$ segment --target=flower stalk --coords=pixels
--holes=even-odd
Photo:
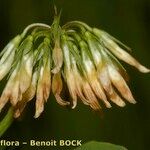
[[[0,138],[2,136],[9,127],[13,121],[14,120],[13,117],[13,109],[11,106],[8,111],[7,112],[7,113],[0,123]]]

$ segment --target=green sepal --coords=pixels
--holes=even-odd
[[[61,38],[61,47],[63,51],[63,55],[64,59],[62,60],[64,60],[64,64],[67,69],[70,69],[71,68],[70,55],[70,46],[68,42],[67,36],[66,35],[62,35]]]
[[[90,56],[88,52],[89,50],[87,45],[84,41],[80,41],[80,43],[79,43],[81,51],[82,63],[84,67],[84,71],[85,70],[84,72],[85,76],[87,72],[88,74],[90,70],[90,72],[94,69],[94,65],[93,61]]]

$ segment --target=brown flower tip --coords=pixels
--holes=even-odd
[[[142,65],[125,50],[131,50],[125,45],[104,31],[100,30],[96,28],[92,28],[82,22],[76,21],[70,22],[62,27],[59,26],[59,17],[55,17],[54,21],[51,27],[44,24],[32,24],[25,29],[22,34],[17,36],[12,40],[9,43],[0,54],[0,81],[7,76],[6,84],[0,98],[0,111],[9,101],[14,109],[14,117],[16,118],[20,116],[28,102],[31,101],[35,96],[35,118],[38,118],[44,110],[44,106],[52,92],[58,104],[65,106],[70,105],[73,110],[77,105],[78,100],[81,100],[85,105],[89,105],[94,110],[101,110],[104,104],[108,108],[112,107],[112,102],[121,107],[126,106],[125,101],[135,104],[136,102],[127,84],[127,72],[118,60],[122,60],[130,65],[135,67],[140,71],[144,73],[150,72],[150,70]],[[62,97],[64,86],[68,88],[69,98]]]

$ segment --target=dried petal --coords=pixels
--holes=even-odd
[[[82,87],[83,89],[84,94],[86,98],[87,99],[88,99],[90,107],[95,110],[100,110],[101,108],[96,97],[91,88],[89,84],[86,80],[83,80],[84,86]]]
[[[2,63],[0,63],[0,69],[1,67],[0,72],[0,80],[1,80],[7,75],[11,68],[12,63],[14,59],[15,53],[15,51],[14,51],[10,52],[10,53],[6,61]]]
[[[104,41],[103,42],[105,46],[106,47],[117,57],[127,63],[135,67],[141,72],[146,73],[150,72],[150,70],[142,65],[134,58],[124,50],[116,44],[110,36],[105,32],[99,30],[95,28],[94,27],[93,32],[96,33],[94,34],[98,36],[100,41]]]
[[[106,92],[106,93],[112,102],[113,102],[117,105],[121,107],[124,107],[125,105],[124,101],[119,97],[113,88],[111,84],[110,78],[108,73],[107,66],[104,65],[99,72],[98,71],[100,81],[102,85]]]
[[[70,104],[70,103],[62,99],[60,95],[63,87],[63,85],[61,77],[61,73],[60,72],[58,73],[53,75],[52,84],[52,91],[56,99],[56,100],[60,105],[65,106]]]
[[[15,106],[15,110],[14,117],[17,118],[20,116],[24,109],[27,103],[28,102],[33,99],[36,93],[37,79],[39,78],[37,76],[38,74],[36,70],[33,74],[32,81],[29,87],[25,92],[25,93],[22,94],[22,98],[21,101],[18,102],[16,108]]]
[[[53,68],[52,73],[56,74],[57,73],[59,72],[62,66],[63,62],[63,56],[62,49],[60,47],[60,43],[59,45],[58,41],[56,41],[55,46],[53,50],[52,58],[53,58],[54,63],[55,67]]]
[[[29,88],[31,82],[32,76],[33,62],[33,55],[29,53],[28,54],[24,56],[22,61],[22,65],[20,69],[20,80],[19,78],[20,82],[19,84],[20,88],[20,92],[23,93]]]
[[[8,82],[7,83],[5,89],[3,91],[0,100],[1,98],[0,103],[0,110],[2,110],[2,109],[9,100],[10,100],[10,101],[14,107],[18,101],[19,96],[20,98],[19,93],[20,95],[19,86],[19,74],[17,74],[18,70],[19,69],[15,69],[11,75]]]
[[[21,40],[21,36],[17,35],[19,36],[17,36],[12,40],[11,40],[1,53],[2,56],[0,60],[0,69],[1,67],[0,72],[0,80],[2,80],[9,71],[10,71],[12,63],[13,63],[14,58],[16,49],[17,49],[17,47],[19,44]]]
[[[92,61],[90,59],[86,52],[86,47],[84,42],[80,42],[82,57],[84,67],[86,72],[85,71],[85,75],[90,84],[90,85],[92,88],[97,97],[99,98],[105,103],[106,107],[110,108],[111,106],[109,102],[108,102],[105,94],[102,87],[101,86],[97,78],[97,76],[95,68]]]
[[[85,32],[85,36],[86,36],[89,47],[90,50],[95,64],[97,66],[101,65],[102,59],[102,57],[99,51],[99,49],[96,39],[93,38],[95,37],[92,37],[91,33],[87,31]]]
[[[135,104],[133,103],[137,103],[136,102],[133,97],[131,92],[125,81],[119,73],[114,67],[115,66],[109,65],[108,64],[108,69],[109,75],[111,80],[114,85],[126,100],[130,101],[128,102]]]
[[[72,109],[74,109],[76,107],[77,103],[77,97],[76,90],[76,86],[73,73],[74,72],[67,70],[66,69],[64,73],[66,77],[66,81],[68,88],[69,92],[73,101],[73,104]]]
[[[79,95],[79,97],[85,105],[89,105],[89,101],[87,100],[83,94],[82,87],[84,86],[83,79],[81,76],[81,74],[80,74],[78,69],[77,66],[77,62],[76,62],[74,57],[71,55],[72,57],[71,56],[72,64],[72,73],[74,77],[72,78],[74,78],[74,82],[76,87],[76,93],[78,97]]]
[[[42,112],[44,109],[44,102],[47,101],[48,98],[50,93],[51,80],[50,73],[50,64],[48,63],[46,63],[44,67],[43,65],[40,70],[40,76],[38,82],[37,88],[36,99],[36,109],[35,118],[39,117],[39,116]]]

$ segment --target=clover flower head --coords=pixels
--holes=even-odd
[[[29,25],[23,32],[22,34],[18,35],[8,43],[8,45],[0,52],[0,81],[6,77],[6,84],[0,98],[0,111],[8,103],[10,103],[14,109],[14,117],[19,117],[23,111],[28,102],[35,98],[35,118],[38,118],[44,110],[44,106],[48,99],[51,93],[54,95],[56,100],[60,105],[65,106],[69,105],[73,110],[77,105],[77,101],[81,100],[85,105],[89,105],[93,110],[102,110],[101,102],[108,108],[110,108],[112,102],[121,107],[125,107],[125,100],[131,103],[136,103],[132,94],[127,84],[127,72],[118,60],[121,60],[136,68],[141,72],[148,73],[150,70],[142,65],[126,51],[129,48],[106,32],[96,28],[92,28],[83,22],[77,21],[68,22],[68,23],[61,27],[59,24],[59,16],[55,16],[53,24],[51,26],[39,23]],[[69,98],[62,95],[69,92]]]

